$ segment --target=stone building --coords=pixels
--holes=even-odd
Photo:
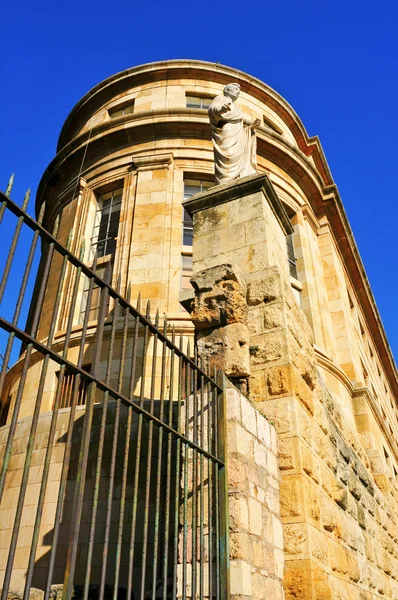
[[[193,337],[196,325],[198,340],[213,359],[212,346],[221,340],[220,364],[251,402],[241,397],[241,406],[230,391],[229,440],[231,594],[237,597],[303,599],[342,599],[398,598],[398,382],[395,364],[341,200],[317,137],[309,137],[298,115],[282,97],[258,79],[235,69],[201,61],[178,60],[153,63],[129,69],[98,84],[73,108],[61,131],[56,156],[43,175],[37,194],[37,214],[45,201],[44,226],[50,231],[57,227],[57,238],[90,267],[97,252],[99,273],[110,272],[112,285],[125,295],[151,301],[151,310],[166,314],[178,333]],[[257,135],[258,175],[213,188],[213,152],[207,110],[212,99],[231,81],[241,85],[241,110],[262,123]],[[268,421],[267,460],[264,467],[276,484],[263,496],[251,478],[261,436],[256,426],[262,414]],[[226,330],[235,323],[245,327],[238,366],[225,362]],[[29,369],[19,419],[29,419],[34,412],[39,362]],[[46,339],[59,265],[52,266],[37,337]],[[72,291],[67,279],[63,289],[55,339],[62,349]],[[43,396],[42,413],[52,411],[58,371],[50,368]],[[229,321],[208,312],[226,313],[219,294],[233,304],[237,293],[244,307],[240,316]],[[18,364],[10,370],[3,403],[12,409],[20,376]],[[87,305],[87,289],[82,284],[75,308],[73,338],[78,341],[82,315]],[[255,524],[259,503],[271,516],[267,544],[261,544],[265,532]],[[99,296],[92,294],[89,323],[95,328]],[[84,362],[89,369],[94,341],[88,332]],[[276,429],[278,458],[275,462],[271,432]],[[237,498],[232,491],[246,481]],[[231,296],[223,289],[229,280]]]

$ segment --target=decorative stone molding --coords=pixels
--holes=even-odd
[[[172,163],[174,159],[173,153],[168,153],[166,154],[154,154],[143,156],[133,158],[133,163],[135,167],[138,171],[152,171],[158,169],[168,169]]]

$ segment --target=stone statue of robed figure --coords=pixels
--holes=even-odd
[[[243,115],[242,111],[235,103],[240,93],[240,84],[232,83],[225,86],[223,93],[215,98],[208,110],[212,132],[212,138],[214,146],[215,170],[216,183],[220,184],[252,174],[257,173],[256,154],[256,135],[255,131],[260,125],[260,119],[254,120],[247,115]]]

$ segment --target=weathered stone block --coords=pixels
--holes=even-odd
[[[246,377],[250,375],[250,366],[249,345],[250,339],[247,326],[241,323],[234,323],[221,328],[209,330],[202,330],[198,332],[197,341],[199,355],[204,358],[207,363],[220,369],[228,376],[232,378]]]
[[[242,273],[237,266],[230,264],[223,264],[194,274],[191,281],[195,291],[195,296],[191,309],[191,317],[197,331],[203,329],[209,329],[235,323],[247,323],[246,287]]]

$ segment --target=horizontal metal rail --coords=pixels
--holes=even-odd
[[[81,273],[92,279],[100,288],[107,288],[109,295],[114,299],[118,299],[121,307],[128,309],[131,315],[138,318],[143,326],[148,327],[149,331],[156,336],[179,356],[180,356],[189,364],[191,368],[196,370],[205,377],[205,380],[210,381],[222,391],[217,382],[207,373],[200,368],[200,367],[166,336],[147,318],[142,314],[124,298],[108,283],[101,278],[91,269],[80,260],[65,247],[39,223],[31,217],[1,191],[0,192],[0,201],[5,203],[8,209],[17,217],[23,217],[24,222],[28,227],[34,231],[39,231],[40,238],[53,245],[55,250],[61,255],[67,257],[69,262],[76,267],[81,269]]]

